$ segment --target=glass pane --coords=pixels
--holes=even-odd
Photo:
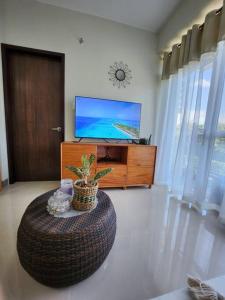
[[[208,102],[210,88],[210,84],[212,75],[212,64],[210,64],[205,67],[203,71],[202,80],[200,81],[201,95],[201,103],[199,119],[199,126],[200,132],[203,132],[204,127],[205,123],[206,114]]]
[[[223,89],[223,93],[220,111],[215,139],[214,147],[213,152],[213,158],[211,167],[211,171],[210,175],[211,177],[220,181],[224,181],[225,179],[225,89]]]
[[[225,89],[223,86],[223,96],[222,100],[220,113],[219,117],[218,126],[218,131],[224,131],[225,133]]]
[[[223,176],[221,177],[224,177],[225,175],[225,134],[224,132],[224,137],[216,138],[214,148],[213,158],[212,162],[211,175],[212,176],[215,178]]]
[[[216,132],[213,132],[212,135],[209,135],[210,140],[215,138],[210,169],[208,185],[207,190],[207,200],[219,205],[223,200],[224,195],[225,175],[225,90],[223,86],[221,106],[216,108],[219,110],[219,116],[218,121],[217,128]]]
[[[207,192],[207,200],[219,204],[222,202],[224,194],[225,176],[225,134],[224,132],[224,137],[220,137],[216,138],[214,146],[213,156],[212,159],[210,172],[209,177]]]

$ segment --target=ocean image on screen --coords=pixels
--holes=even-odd
[[[140,124],[141,108],[141,104],[137,103],[118,101],[99,99],[84,97],[76,97],[76,105],[75,128],[75,136],[80,138],[85,137],[93,138],[124,139],[138,139],[139,137]]]

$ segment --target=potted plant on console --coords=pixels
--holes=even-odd
[[[84,211],[89,210],[95,207],[96,203],[96,196],[98,189],[98,183],[99,179],[111,172],[113,168],[107,168],[98,172],[92,178],[91,173],[91,169],[95,160],[95,155],[91,154],[89,157],[84,153],[81,158],[82,165],[81,167],[69,166],[65,167],[74,173],[79,179],[74,182],[74,197],[72,203],[74,209],[77,210]]]

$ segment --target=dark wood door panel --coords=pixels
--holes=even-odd
[[[23,51],[16,49],[11,49],[4,52],[5,65],[4,66],[4,77],[6,77],[6,84],[4,88],[7,89],[7,96],[5,100],[7,108],[7,135],[9,151],[9,158],[11,161],[11,181],[48,180],[55,180],[60,178],[60,144],[64,138],[64,59],[61,57],[53,56],[35,52]],[[62,127],[62,132],[52,131],[54,127]]]

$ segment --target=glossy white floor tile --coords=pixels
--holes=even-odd
[[[59,289],[48,288],[36,282],[23,270],[19,263],[16,250],[16,235],[19,222],[26,207],[34,197],[57,186],[57,182],[34,182],[30,183],[17,183],[5,189],[0,195],[0,300],[7,300],[94,300],[140,300],[149,299],[185,286],[186,274],[200,277],[204,280],[225,274],[225,227],[217,222],[215,216],[202,217],[196,212],[183,206],[177,201],[168,199],[165,189],[155,187],[151,190],[142,188],[106,190],[113,202],[117,213],[118,225],[115,243],[108,257],[100,269],[89,278],[82,282],[69,288]]]

